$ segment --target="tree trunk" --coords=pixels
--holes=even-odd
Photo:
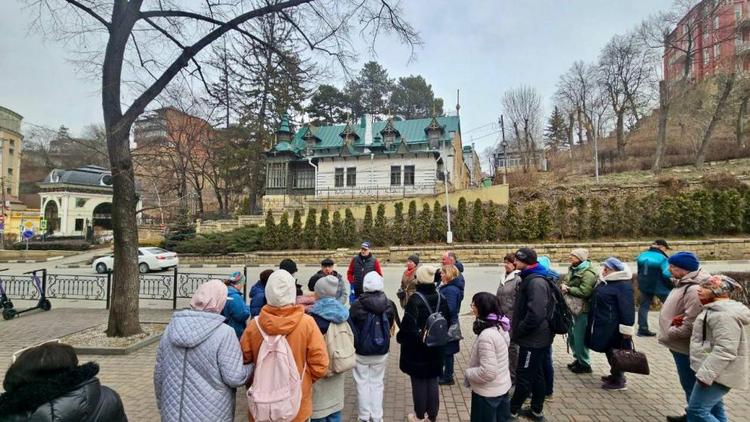
[[[578,108],[577,113],[578,131],[578,135],[579,145],[583,145],[584,144],[583,135],[583,125],[581,116],[582,112],[581,112],[580,108]]]
[[[571,159],[573,158],[573,154],[574,136],[575,114],[572,112],[568,112],[568,122],[567,134],[569,150],[569,154]]]
[[[625,148],[624,129],[624,118],[625,108],[623,107],[617,112],[616,121],[616,141],[618,156],[620,157],[624,157]]]
[[[695,167],[699,169],[703,167],[708,146],[710,142],[711,136],[716,125],[720,119],[720,116],[726,105],[734,83],[735,75],[731,73],[727,78],[720,92],[715,111],[714,112],[707,128],[703,135],[700,147],[696,157]]]
[[[739,148],[745,148],[746,142],[744,135],[744,120],[747,113],[748,100],[750,100],[750,97],[744,96],[741,100],[738,113],[737,115],[735,128],[737,144]]]
[[[660,103],[658,123],[658,128],[656,140],[656,150],[654,163],[652,167],[652,171],[657,174],[661,172],[663,162],[663,158],[666,146],[666,137],[668,116],[670,103],[669,104],[668,91],[666,81],[663,80],[659,82],[659,99]]]

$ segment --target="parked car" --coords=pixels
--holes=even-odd
[[[138,268],[140,273],[146,273],[150,271],[159,271],[175,267],[179,264],[179,260],[177,254],[158,247],[142,247],[138,249]],[[94,260],[92,264],[92,269],[98,273],[105,273],[113,269],[114,265],[114,255],[109,255]]]

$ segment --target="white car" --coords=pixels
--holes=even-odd
[[[140,273],[146,273],[154,270],[159,271],[175,267],[179,264],[179,260],[177,254],[158,247],[142,247],[138,249],[138,268]],[[93,261],[92,268],[95,272],[102,274],[113,269],[114,263],[114,255],[101,257]]]

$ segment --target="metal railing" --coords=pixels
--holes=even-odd
[[[46,298],[51,299],[97,300],[106,301],[106,308],[109,309],[114,279],[112,271],[102,275],[68,274],[50,274],[44,272],[42,278],[42,285],[46,287]],[[139,299],[172,301],[172,309],[177,309],[177,299],[190,299],[201,284],[211,279],[225,279],[228,274],[181,273],[176,267],[171,274],[140,274],[139,279]],[[4,276],[0,275],[0,279],[8,297],[12,299],[31,300],[39,300],[39,292],[34,285],[32,275],[12,275]],[[243,296],[247,298],[247,283],[243,287]],[[247,267],[242,271],[247,277]]]

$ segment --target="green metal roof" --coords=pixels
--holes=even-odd
[[[417,119],[397,121],[393,120],[392,125],[400,133],[400,137],[395,140],[394,145],[398,145],[403,138],[408,145],[417,144],[424,144],[428,142],[428,137],[425,129],[431,124],[432,118]],[[341,135],[347,125],[333,125],[317,127],[310,126],[313,135],[317,138],[315,149],[340,149],[343,145],[343,139]],[[309,126],[304,126],[296,132],[290,144],[283,141],[275,146],[275,150],[279,152],[284,151],[291,151],[298,153],[306,149],[304,138]],[[451,132],[460,132],[460,118],[456,116],[444,116],[434,118],[443,129],[440,141],[452,141]],[[363,149],[365,138],[365,128],[361,119],[358,124],[351,123],[351,127],[358,137],[352,145],[356,148]],[[377,121],[372,124],[372,134],[373,144],[377,146],[382,145],[382,136],[380,132],[386,127],[387,121]]]

